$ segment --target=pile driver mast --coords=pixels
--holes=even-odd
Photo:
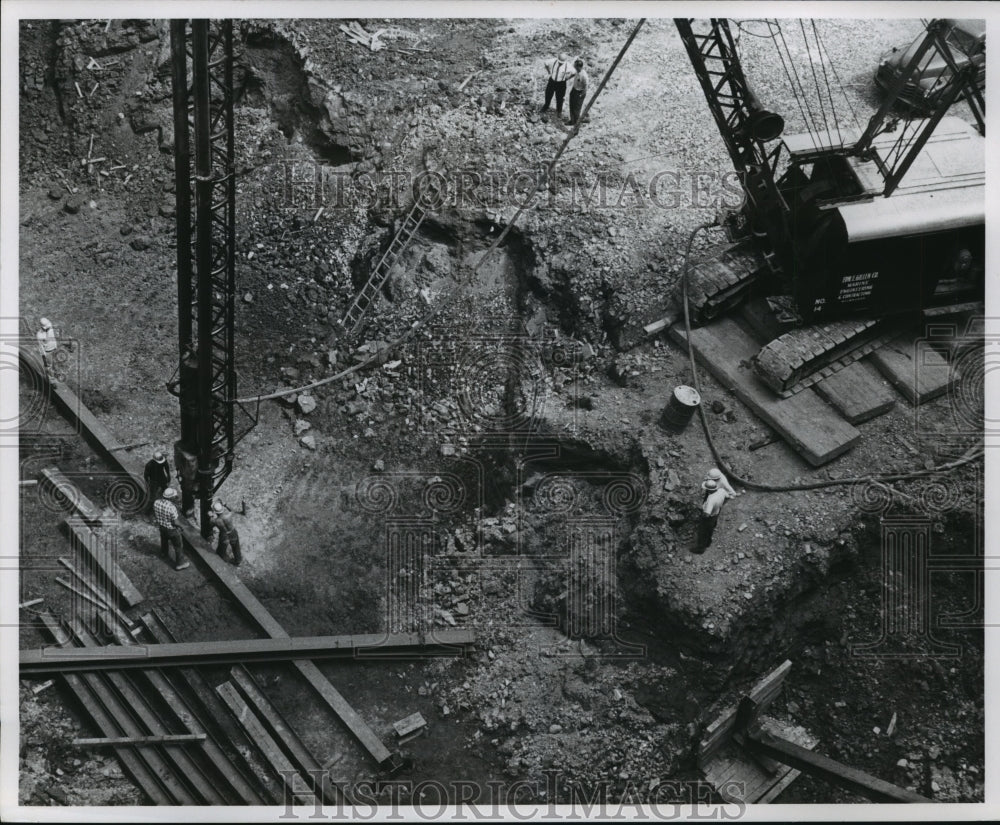
[[[175,461],[181,484],[183,510],[190,515],[199,499],[202,533],[207,536],[211,529],[208,517],[214,495],[233,468],[236,374],[234,362],[235,210],[233,90],[233,21],[175,20],[171,22],[171,37],[175,150],[179,356],[180,439],[175,443]]]

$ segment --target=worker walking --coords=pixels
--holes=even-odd
[[[708,486],[709,481],[715,482],[716,487],[722,490],[726,493],[725,498],[728,499],[736,497],[738,495],[733,488],[728,480],[718,468],[711,468],[708,472],[705,480],[702,485],[702,489],[704,492],[704,499],[708,498],[712,491]]]
[[[710,479],[703,483],[703,487],[710,494],[704,499],[701,516],[699,521],[697,543],[694,552],[701,553],[712,544],[712,540],[722,506],[727,498],[727,493],[714,480]]]
[[[147,498],[150,513],[153,509],[153,505],[166,488],[170,486],[171,473],[167,459],[162,451],[157,450],[146,464],[143,473],[147,491]]]
[[[542,113],[548,111],[553,97],[555,97],[556,111],[561,117],[567,84],[567,80],[571,73],[571,68],[568,55],[564,52],[556,58],[546,61],[545,65],[548,75],[544,103],[541,109]]]
[[[570,118],[567,125],[574,126],[578,122],[587,90],[588,76],[584,68],[584,61],[578,57],[574,62],[575,72],[570,76],[569,85],[569,104]]]
[[[191,564],[183,558],[182,539],[180,528],[177,522],[179,515],[176,505],[177,491],[171,487],[167,487],[163,492],[161,497],[154,502],[154,518],[160,533],[160,544],[161,554],[167,557],[177,571],[188,568]]]
[[[213,505],[212,512],[210,517],[211,523],[218,531],[219,535],[216,551],[219,556],[229,561],[227,550],[231,551],[232,558],[231,563],[235,566],[239,565],[242,560],[239,535],[232,518],[232,512],[220,502],[216,501]]]
[[[39,323],[41,328],[36,334],[36,338],[44,367],[50,380],[55,380],[55,362],[58,345],[57,335],[50,320],[46,318],[41,318]]]

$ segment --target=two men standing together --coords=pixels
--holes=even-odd
[[[568,54],[564,52],[557,57],[546,61],[545,66],[548,76],[542,113],[548,111],[554,96],[557,114],[561,116],[568,83],[570,92],[569,100],[570,116],[568,125],[573,126],[578,123],[587,89],[588,78],[582,58],[577,58],[571,66]]]

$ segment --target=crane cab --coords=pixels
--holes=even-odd
[[[788,205],[794,254],[790,282],[801,316],[810,322],[860,315],[883,316],[965,301],[982,300],[985,251],[985,140],[976,129],[957,117],[943,118],[913,161],[905,177],[889,197],[882,194],[885,183],[879,163],[890,163],[900,143],[892,131],[878,136],[866,158],[850,154],[858,135],[855,129],[784,136],[783,146],[789,164],[777,187]]]

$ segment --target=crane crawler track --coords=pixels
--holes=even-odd
[[[758,377],[781,397],[786,398],[809,387],[875,350],[900,332],[899,322],[888,320],[852,320],[797,328],[782,335],[765,345],[752,361],[753,368]]]
[[[735,307],[745,296],[763,269],[763,261],[747,240],[728,247],[719,254],[703,260],[691,266],[688,275],[688,298],[696,323],[706,323]]]

